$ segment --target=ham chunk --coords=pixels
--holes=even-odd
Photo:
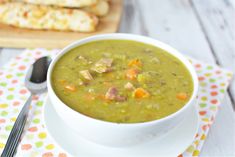
[[[105,58],[100,59],[97,63],[96,61],[95,65],[90,69],[97,72],[98,73],[102,73],[111,71],[111,67],[112,65],[113,59]]]
[[[123,102],[127,100],[127,97],[125,96],[121,96],[119,95],[114,99],[119,102]]]
[[[132,83],[129,82],[125,84],[124,88],[128,90],[134,90],[135,88]]]
[[[109,100],[115,100],[116,96],[117,98],[118,92],[117,88],[113,87],[112,87],[110,88],[109,88],[105,95],[105,98]]]
[[[93,80],[93,78],[89,71],[87,70],[84,70],[80,71],[80,74],[87,80]]]
[[[124,96],[118,95],[118,91],[117,88],[113,87],[110,87],[106,93],[105,95],[105,99],[110,100],[119,101],[117,102],[122,102],[126,100],[126,97]]]
[[[99,60],[96,64],[97,65],[104,65],[108,67],[111,67],[112,65],[113,59],[107,58],[103,58]]]

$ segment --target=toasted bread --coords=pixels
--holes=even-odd
[[[36,5],[28,4],[17,2],[9,2],[7,3],[0,3],[0,23],[2,23],[18,27],[24,28],[37,29],[56,30],[69,31],[90,32],[95,31],[96,27],[98,23],[98,18],[94,15],[85,11],[78,9],[73,9],[54,7],[50,6]]]

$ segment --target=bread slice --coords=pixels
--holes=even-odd
[[[95,4],[87,7],[82,8],[82,9],[92,13],[98,16],[104,16],[108,13],[109,9],[109,4],[107,0],[99,0],[98,3]]]
[[[0,3],[0,23],[14,26],[24,28],[37,29],[54,30],[69,31],[90,32],[95,31],[96,27],[98,23],[98,19],[95,15],[91,14],[79,9],[58,8],[58,7],[47,6],[27,4],[18,2],[9,2],[7,3]]]
[[[109,10],[109,1],[107,0],[0,0],[0,3],[7,2],[21,2],[33,4],[40,5],[46,5],[58,7],[75,8],[79,8],[86,11],[94,14],[98,16],[103,16],[107,14]]]
[[[75,7],[77,8],[84,7],[96,4],[99,1],[97,0],[17,0],[17,1],[21,2],[25,2],[35,4],[46,5],[50,5],[64,7]],[[14,1],[16,0],[14,0],[12,0]]]

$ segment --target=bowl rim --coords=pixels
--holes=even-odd
[[[58,101],[67,109],[72,112],[76,114],[76,116],[81,116],[86,119],[91,120],[94,122],[106,124],[111,125],[135,126],[151,125],[156,123],[160,123],[176,117],[189,108],[194,104],[193,101],[196,100],[197,95],[198,91],[198,79],[195,70],[189,60],[184,57],[180,52],[171,46],[158,40],[145,36],[133,34],[125,33],[107,33],[109,34],[105,34],[95,35],[75,41],[64,48],[58,53],[52,61],[49,67],[47,75],[47,82],[48,92],[52,92],[48,94],[51,99],[55,98]],[[77,111],[76,111],[68,106],[57,96],[52,87],[51,80],[52,73],[54,66],[59,59],[65,54],[74,48],[84,44],[96,41],[100,41],[101,40],[128,40],[133,41],[140,42],[154,46],[160,48],[164,50],[168,53],[172,55],[182,62],[189,72],[192,78],[193,84],[193,91],[191,96],[187,103],[181,108],[175,112],[169,115],[159,119],[144,122],[128,123],[121,123],[113,122],[102,120],[87,116]],[[49,95],[52,94],[52,97]]]

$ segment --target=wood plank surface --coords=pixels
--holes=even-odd
[[[13,27],[1,24],[0,25],[0,47],[23,48],[34,48],[38,47],[51,48],[62,48],[69,44],[70,43],[78,39],[97,34],[110,33],[116,32],[118,28],[120,20],[122,9],[122,0],[112,0],[110,4],[110,10],[107,16],[102,17],[98,26],[97,31],[90,33],[68,32],[56,31],[34,30],[18,28]]]
[[[126,0],[124,4],[124,7],[121,22],[119,29],[119,32],[126,33],[132,33],[142,35],[148,35],[147,31],[145,27],[145,22],[144,24],[143,18],[141,12],[140,6],[139,6],[137,1],[135,0]]]
[[[209,63],[214,63],[214,58],[212,54],[199,24],[188,0],[174,0],[176,1],[168,0],[148,0],[148,4],[146,1],[139,0],[139,6],[141,6],[141,13],[143,14],[145,27],[148,31],[148,36],[158,39],[171,45],[177,49],[184,54]],[[159,6],[157,9],[154,7]]]
[[[216,0],[218,1],[210,0],[192,0],[193,3],[192,3],[195,8],[195,13],[197,14],[199,22],[200,22],[212,51],[215,57],[217,63],[221,65],[221,66],[231,70],[231,71],[235,72],[235,9],[233,5],[227,0]],[[232,100],[235,109],[234,99],[235,101],[235,83],[233,80],[232,84],[229,89]]]

